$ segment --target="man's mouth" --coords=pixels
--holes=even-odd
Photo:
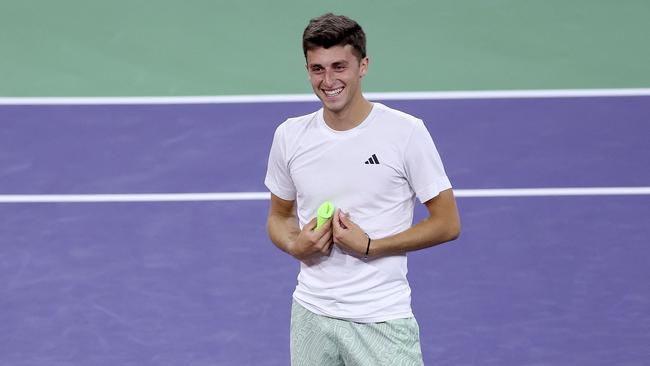
[[[338,96],[342,92],[344,88],[342,87],[339,88],[330,90],[325,90],[323,89],[324,94],[328,97],[333,97]]]

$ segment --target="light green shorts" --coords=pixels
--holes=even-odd
[[[419,328],[415,318],[399,319],[376,323],[358,323],[317,315],[300,306],[294,299],[292,307],[291,330],[291,366],[384,366],[419,366],[423,365],[419,339]]]

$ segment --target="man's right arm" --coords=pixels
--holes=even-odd
[[[300,230],[295,209],[295,201],[290,201],[282,199],[271,193],[271,201],[267,223],[267,229],[270,239],[278,248],[291,255],[297,259],[303,261],[315,257],[329,255],[332,245],[332,234],[331,219],[326,222],[321,228],[315,230],[316,222],[316,218],[313,219]]]

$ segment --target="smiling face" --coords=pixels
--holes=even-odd
[[[339,115],[348,112],[364,100],[361,89],[361,81],[368,69],[368,58],[364,57],[360,60],[355,54],[351,45],[327,47],[320,47],[308,50],[306,54],[308,76],[314,92],[322,102],[324,108],[327,112]]]

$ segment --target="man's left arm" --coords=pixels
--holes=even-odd
[[[424,203],[428,211],[428,217],[419,223],[404,231],[394,235],[382,238],[373,238],[370,242],[368,257],[376,257],[401,254],[426,248],[456,239],[460,233],[460,219],[452,189],[446,189],[433,198]],[[351,221],[347,215],[338,209],[333,221],[334,240],[336,244],[350,252],[355,253],[359,256],[364,256],[368,247],[368,238],[364,230],[355,223]]]

